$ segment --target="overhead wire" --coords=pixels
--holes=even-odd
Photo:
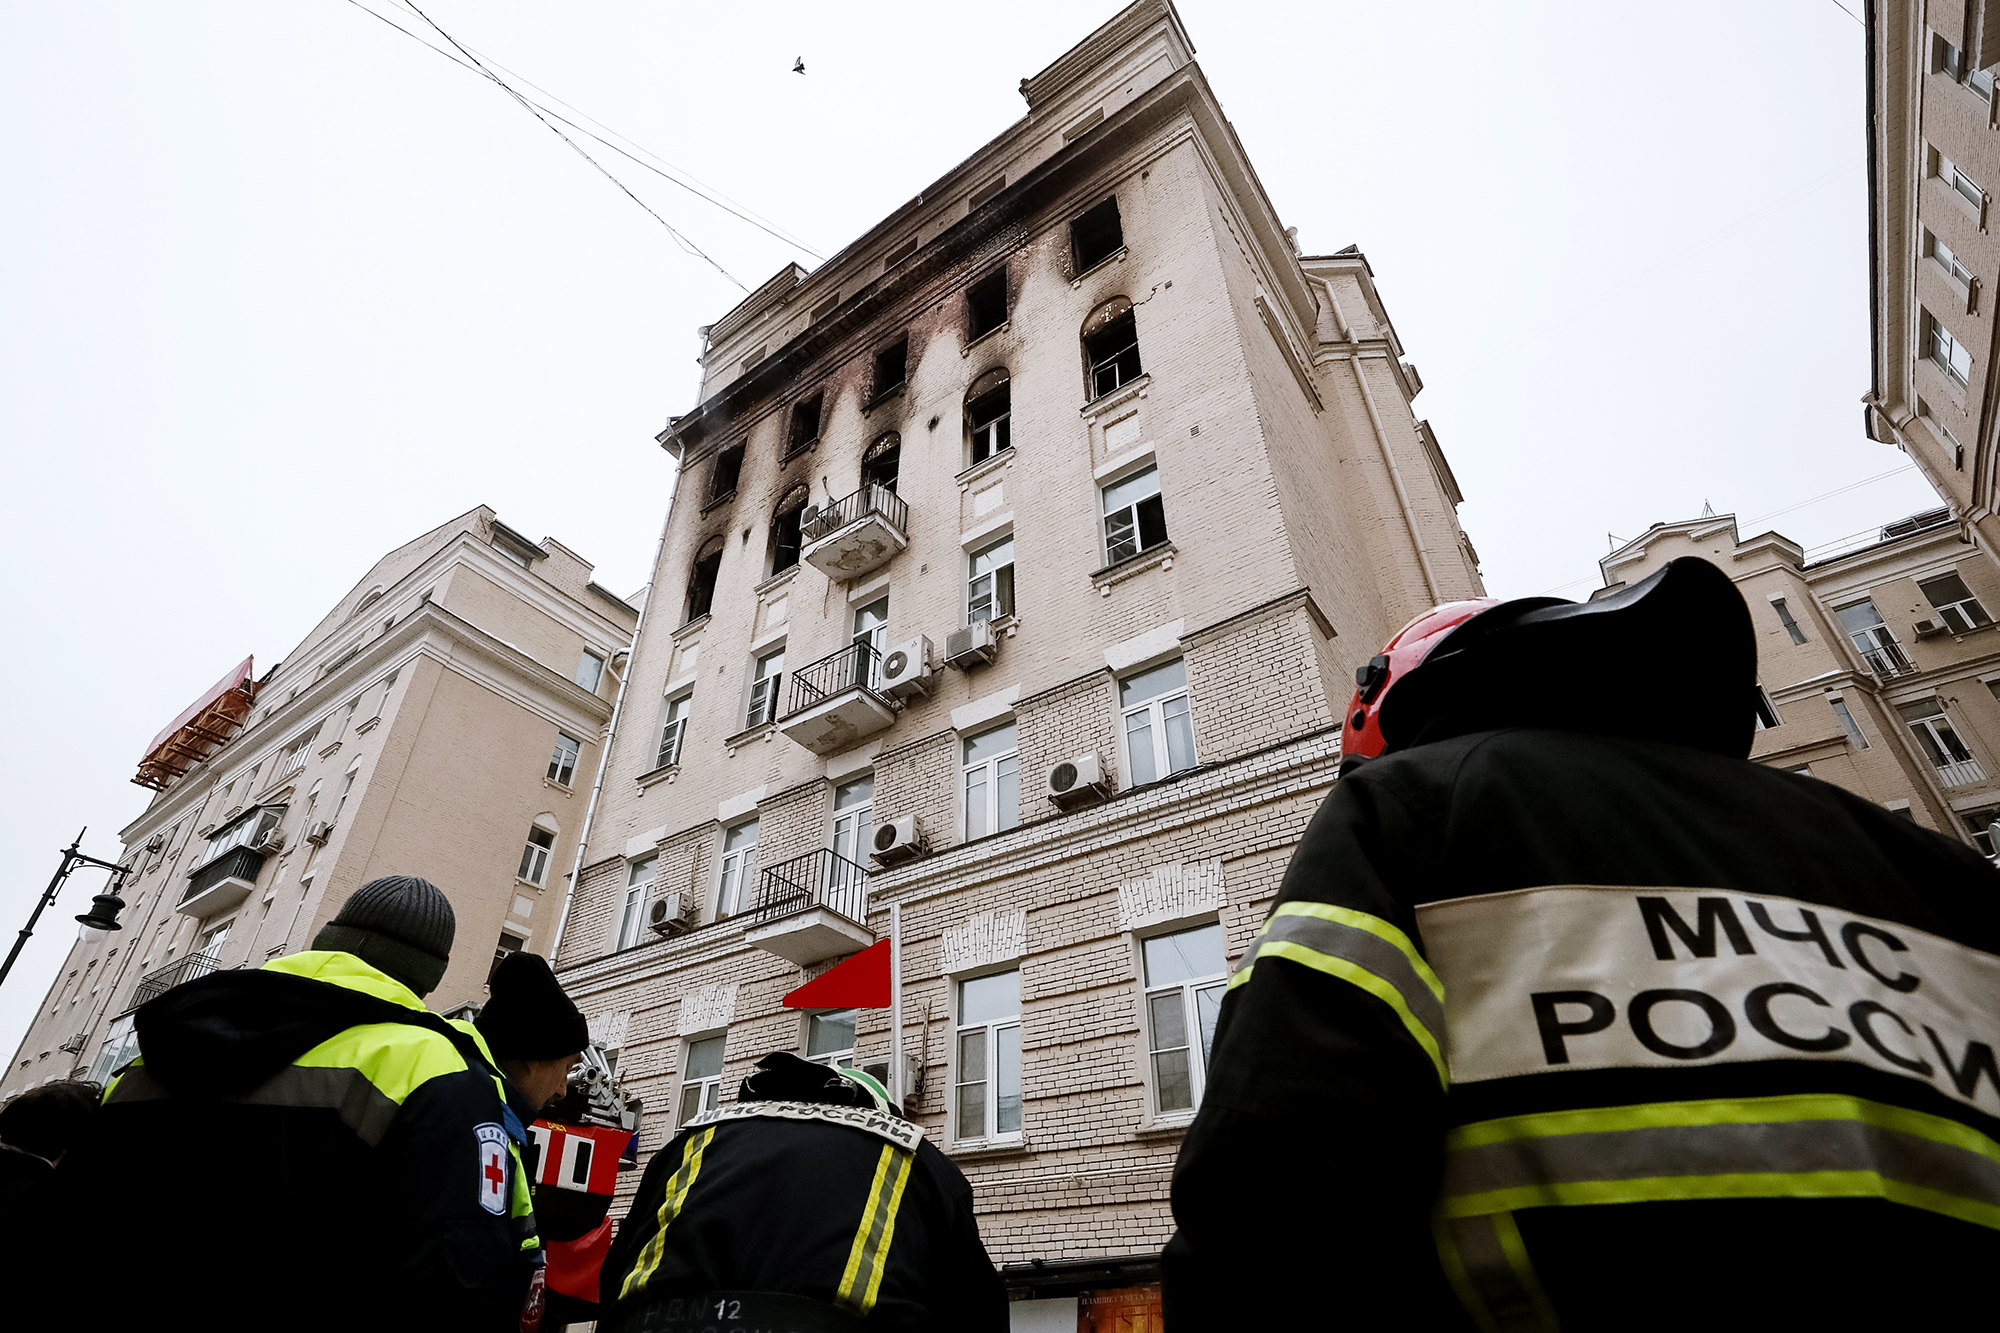
[[[818,263],[826,257],[800,238],[765,218],[638,142],[504,64],[482,53],[474,53],[493,69],[500,70],[605,132],[601,134],[540,102],[534,102],[543,112],[685,191],[794,248]],[[348,2],[454,64],[476,74],[485,74],[478,66],[429,41],[421,35],[358,0]]]
[[[402,0],[406,7],[420,18],[486,77],[499,87],[663,227],[683,251],[701,259],[747,294],[749,287],[686,237],[560,128],[537,106],[491,70],[410,0]]]

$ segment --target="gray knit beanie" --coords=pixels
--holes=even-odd
[[[455,916],[449,900],[437,886],[419,876],[397,875],[373,879],[356,890],[314,940],[314,949],[350,952],[407,986],[421,998],[436,987],[446,969],[455,933]]]

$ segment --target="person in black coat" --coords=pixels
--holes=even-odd
[[[891,1105],[879,1082],[859,1070],[831,1069],[782,1052],[765,1057],[739,1090],[739,1100],[692,1120],[653,1158],[603,1267],[605,1333],[670,1333],[764,1329],[788,1333],[1006,1333],[1009,1317],[1004,1288],[980,1241],[968,1183],[954,1165]]]
[[[2000,1255],[2000,875],[1972,849],[1823,781],[1750,763],[1757,662],[1747,607],[1721,570],[1686,558],[1639,584],[1581,606],[1544,599],[1441,611],[1412,625],[1365,669],[1347,730],[1350,764],[1302,837],[1262,932],[1237,966],[1219,1018],[1205,1098],[1179,1156],[1172,1197],[1178,1229],[1162,1260],[1169,1330],[1257,1327],[1613,1330],[1948,1327]]]

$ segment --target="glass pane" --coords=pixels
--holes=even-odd
[[[1156,781],[1159,776],[1153,746],[1150,709],[1143,706],[1126,716],[1126,736],[1131,785],[1137,786]]]
[[[967,773],[965,788],[966,832],[967,839],[979,837],[991,832],[987,793],[988,787],[988,768],[981,767]]]
[[[759,822],[753,819],[728,830],[725,836],[724,851],[733,851],[756,844],[758,835]]]
[[[1156,468],[1149,467],[1119,482],[1105,488],[1103,509],[1107,515],[1130,507],[1146,497],[1157,495],[1160,491]]]
[[[703,1090],[703,1085],[699,1083],[690,1083],[683,1086],[680,1102],[680,1108],[677,1124],[684,1125],[701,1113],[701,1105]]]
[[[1157,1052],[1153,1057],[1158,1112],[1190,1109],[1193,1105],[1192,1086],[1189,1064],[1189,1052],[1185,1049]]]
[[[1194,766],[1196,762],[1187,697],[1183,695],[1166,701],[1162,706],[1168,750],[1170,772],[1180,772]]]
[[[1180,932],[1148,939],[1142,944],[1147,987],[1175,984],[1190,979],[1222,975],[1226,968],[1220,924],[1211,924]]]
[[[1019,786],[1019,757],[1010,755],[997,762],[997,783],[996,810],[999,830],[1015,828],[1020,821]]]
[[[826,1055],[834,1052],[851,1050],[855,1045],[856,1009],[846,1009],[811,1015],[809,1022],[807,1055],[812,1056]]]
[[[1012,615],[1015,609],[1014,596],[1014,571],[1011,563],[1002,566],[995,571],[994,603],[996,616],[1005,616]]]
[[[716,1036],[691,1042],[688,1048],[684,1078],[699,1079],[714,1077],[721,1072],[726,1036]]]
[[[842,785],[836,789],[834,806],[835,810],[844,810],[869,803],[872,799],[873,787],[873,777],[869,775],[854,780]]]
[[[960,1034],[957,1077],[961,1083],[976,1083],[987,1078],[986,1053],[986,1030],[982,1028]]]
[[[960,982],[960,1007],[959,1020],[961,1024],[981,1023],[1017,1015],[1020,1011],[1019,971],[1010,971]]]
[[[995,1128],[998,1133],[1018,1133],[1021,1128],[1021,1032],[1019,1026],[1009,1026],[995,1031]]]
[[[990,573],[999,568],[1014,563],[1013,539],[1009,537],[972,555],[971,574],[975,576]]]
[[[1965,762],[1973,757],[1958,737],[1947,720],[1940,718],[1931,724],[1936,731],[1939,742],[1954,762]]]
[[[1129,676],[1120,682],[1120,704],[1127,707],[1185,687],[1186,682],[1184,659],[1175,659]]]
[[[1226,989],[1225,984],[1200,988],[1195,995],[1204,1065],[1212,1051],[1213,1042],[1221,1005]]]
[[[628,885],[649,881],[653,878],[657,862],[657,856],[649,856],[633,861],[630,865],[628,876]]]
[[[972,579],[969,585],[968,621],[990,620],[999,615],[993,593],[993,575],[983,575]]]
[[[1148,996],[1152,1049],[1160,1051],[1184,1047],[1188,1044],[1185,1006],[1180,988],[1176,988]]]
[[[1016,724],[1011,722],[966,739],[964,743],[964,764],[968,767],[1004,754],[1012,753],[1018,749],[1018,730]]]
[[[1156,494],[1140,502],[1136,509],[1141,549],[1149,549],[1167,541],[1167,535],[1162,498]]]
[[[855,612],[854,637],[858,639],[865,636],[870,637],[887,625],[888,599],[885,597]]]
[[[703,1089],[702,1108],[704,1112],[716,1109],[719,1103],[720,1083],[716,1081],[705,1084]]]
[[[1107,558],[1112,564],[1138,553],[1138,547],[1133,515],[1130,510],[1122,510],[1105,517]]]
[[[962,1138],[975,1138],[984,1137],[986,1133],[986,1098],[987,1086],[983,1081],[960,1085],[958,1089],[958,1135]]]
[[[1855,604],[1837,609],[1836,614],[1849,634],[1860,635],[1883,622],[1871,601],[1866,600]]]

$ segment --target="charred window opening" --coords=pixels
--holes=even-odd
[[[870,487],[879,486],[893,494],[896,490],[900,458],[900,437],[893,431],[878,438],[864,454],[861,469],[861,485],[864,490]]]
[[[744,446],[739,444],[721,451],[716,455],[712,469],[707,502],[712,505],[734,494],[738,487],[744,455]]]
[[[1101,307],[1083,324],[1082,338],[1090,398],[1094,399],[1109,393],[1138,378],[1142,372],[1134,315],[1130,300],[1118,296]]]
[[[685,624],[710,614],[723,553],[723,539],[718,535],[705,542],[693,564],[688,588]]]
[[[1074,272],[1079,274],[1108,259],[1125,245],[1115,196],[1091,208],[1071,223]]]
[[[775,575],[796,566],[800,562],[802,516],[807,496],[805,488],[798,487],[786,494],[775,511],[771,531],[771,553],[770,574]]]
[[[908,350],[908,338],[906,337],[878,352],[874,360],[871,399],[878,399],[903,386],[906,378]]]
[[[1008,319],[1006,274],[1004,268],[971,287],[967,294],[969,338],[976,339],[1002,326]]]
[[[970,442],[969,464],[977,464],[1011,447],[1010,426],[1011,386],[1006,370],[990,371],[974,383],[967,402],[966,411]]]
[[[817,393],[794,403],[791,412],[786,454],[787,459],[817,446],[820,433],[823,395]]]

